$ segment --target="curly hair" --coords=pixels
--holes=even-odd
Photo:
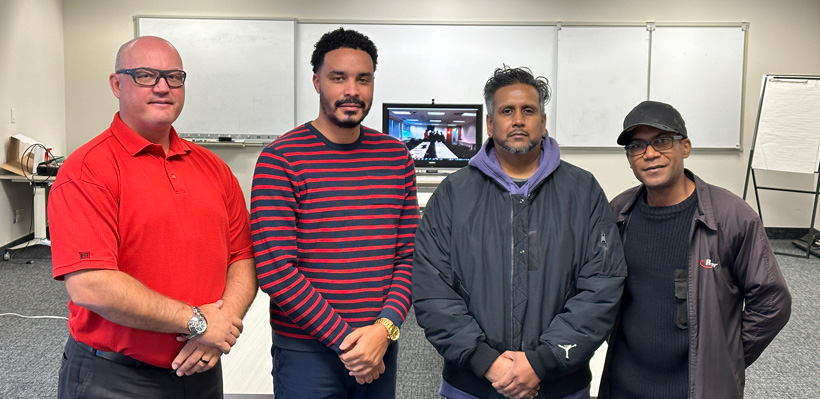
[[[492,77],[486,83],[483,91],[488,114],[492,115],[495,103],[494,95],[498,89],[513,84],[520,83],[533,86],[538,91],[541,114],[545,114],[545,107],[551,96],[548,79],[542,76],[535,77],[529,68],[525,67],[514,68],[504,65],[503,67],[495,69]]]
[[[313,72],[317,73],[323,64],[325,55],[329,52],[341,48],[347,48],[361,50],[369,54],[371,57],[375,71],[377,63],[377,49],[374,43],[366,36],[355,30],[346,30],[341,27],[333,31],[325,33],[316,44],[311,59],[311,64],[313,68]]]

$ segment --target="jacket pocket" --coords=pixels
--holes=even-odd
[[[680,329],[684,330],[688,329],[688,309],[687,304],[688,282],[688,269],[675,269],[675,287],[676,309],[676,324]]]
[[[461,280],[456,274],[454,277],[453,288],[458,295],[463,299],[468,307],[470,303],[470,294]]]

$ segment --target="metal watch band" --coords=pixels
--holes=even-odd
[[[189,320],[187,324],[190,333],[184,335],[189,339],[193,339],[203,334],[207,328],[207,321],[202,313],[198,307],[192,306],[193,316]]]

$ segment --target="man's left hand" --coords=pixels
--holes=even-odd
[[[381,325],[374,324],[356,329],[344,339],[340,347],[343,352],[340,356],[341,361],[350,372],[351,376],[357,377],[357,383],[362,377],[373,376],[377,371],[379,375],[384,372],[383,358],[389,344],[387,337],[387,331],[385,327]]]
[[[188,340],[186,344],[172,362],[172,367],[176,372],[176,376],[190,375],[206,371],[214,367],[217,363],[222,353],[220,349],[202,344],[195,340]],[[177,340],[186,340],[178,336]]]
[[[493,387],[506,398],[517,399],[523,399],[532,398],[537,395],[540,383],[540,379],[535,373],[524,352],[514,351],[507,351],[500,355],[513,361],[513,365],[507,374],[502,377],[499,381],[493,383]]]

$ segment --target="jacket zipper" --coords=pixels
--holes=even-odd
[[[600,243],[603,247],[603,266],[605,266],[601,269],[608,271],[607,267],[608,255],[608,245],[606,239],[606,232],[602,231],[600,235]]]
[[[511,194],[510,223],[511,230],[510,239],[511,256],[510,281],[510,296],[509,294],[510,319],[509,330],[510,348],[514,342],[514,338],[513,334],[514,330],[513,323],[514,316],[513,315],[514,287],[515,248],[514,247],[515,238],[514,223],[514,210],[515,206],[514,203],[515,199]]]

